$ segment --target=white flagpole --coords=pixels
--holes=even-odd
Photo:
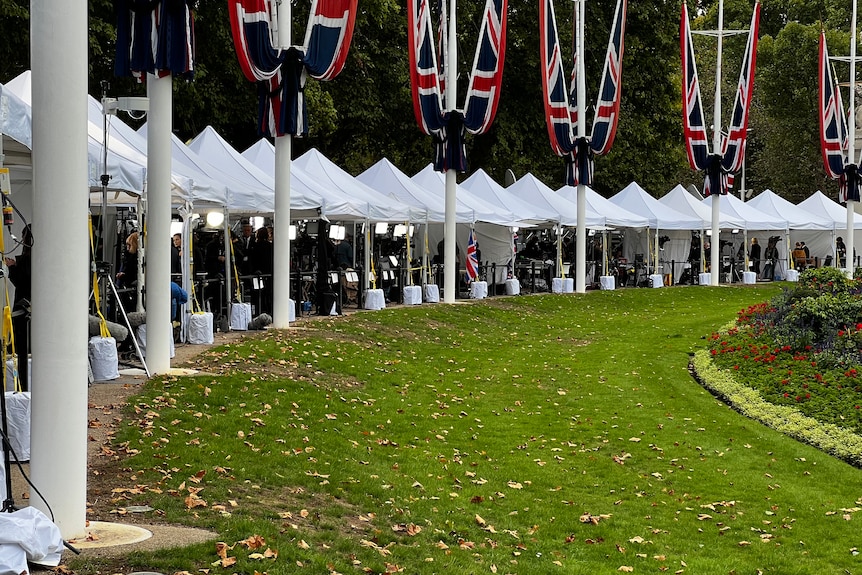
[[[714,103],[713,148],[713,154],[721,154],[721,88],[722,66],[723,26],[723,0],[719,0],[719,7],[717,33],[717,50],[716,81]],[[711,224],[712,232],[710,271],[710,286],[719,286],[720,224],[720,207],[721,189],[711,190],[712,202]]]
[[[66,0],[62,2],[32,2],[30,8],[30,29],[32,64],[33,233],[32,264],[32,337],[31,472],[33,482],[50,505],[54,520],[65,540],[84,534],[86,530],[87,437],[87,343],[88,331],[87,306],[89,287],[87,120],[87,2],[83,0]],[[48,506],[40,497],[31,497],[29,504],[48,514]]]
[[[850,56],[850,64],[849,131],[849,141],[848,160],[858,166],[855,147],[856,118],[855,113],[855,80],[857,33],[856,23],[857,17],[857,0],[853,0],[852,5]],[[856,192],[848,187],[847,192],[846,211],[847,235],[848,239],[846,243],[846,275],[852,278],[855,266],[854,255],[855,202],[852,196]]]
[[[161,78],[151,74],[147,74],[147,91],[149,98],[147,151],[148,176],[147,193],[147,223],[145,248],[147,253],[146,284],[146,323],[147,333],[146,362],[152,373],[163,374],[170,371],[170,339],[172,335],[170,312],[170,272],[171,168],[172,100],[173,78],[171,74]]]
[[[578,123],[577,130],[579,139],[586,137],[586,111],[585,56],[585,8],[586,0],[576,0],[577,38],[576,48],[577,54],[577,91]],[[586,186],[583,182],[584,174],[580,174],[579,183],[577,187],[577,211],[575,289],[577,293],[586,293],[586,232],[585,221],[586,199]]]
[[[456,251],[456,199],[457,171],[450,167],[445,174],[444,270],[444,289],[443,299],[444,303],[454,303],[457,286]],[[457,98],[457,67],[456,0],[449,0],[448,27],[448,52],[446,62],[446,109],[450,112],[454,111]]]
[[[291,176],[292,134],[275,137],[275,157],[274,180],[275,192],[273,245],[274,255],[273,284],[273,327],[283,329],[289,327],[290,307],[290,281],[291,277],[290,260],[290,245],[289,228],[291,221],[290,209],[291,195]],[[277,3],[278,44],[281,49],[289,49],[291,42],[291,2],[284,1]]]

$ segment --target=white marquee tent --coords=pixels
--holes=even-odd
[[[498,205],[511,212],[520,220],[526,224],[541,226],[556,222],[556,213],[530,203],[510,193],[506,192],[505,188],[492,179],[481,167],[459,185],[475,196],[493,205]]]

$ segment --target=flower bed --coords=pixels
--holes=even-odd
[[[823,268],[803,272],[797,285],[769,301],[740,311],[735,323],[724,331],[710,335],[708,349],[698,356],[694,366],[706,386],[726,398],[744,413],[798,438],[857,464],[862,463],[862,381],[862,279],[845,279],[841,270]],[[710,364],[716,371],[706,370]]]

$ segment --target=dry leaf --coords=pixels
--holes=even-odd
[[[625,572],[629,572],[629,573],[634,571],[634,568],[630,566],[627,566],[623,565],[618,568],[618,571]]]

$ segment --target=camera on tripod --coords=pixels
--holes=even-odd
[[[111,272],[111,263],[104,261],[96,261],[95,264],[95,268],[97,273],[100,277],[109,276]]]

